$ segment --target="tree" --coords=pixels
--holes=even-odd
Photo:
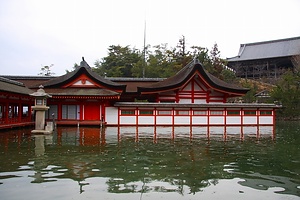
[[[54,65],[55,64],[50,64],[52,65],[42,66],[40,71],[42,72],[38,73],[38,75],[47,76],[51,76],[55,74],[55,73],[52,72],[51,69]]]
[[[286,118],[290,118],[292,119],[299,118],[300,114],[300,72],[295,70],[295,71],[290,70],[286,72],[285,72],[281,78],[276,85],[278,86],[272,90],[274,91],[271,92],[271,96],[274,101],[277,101],[282,104],[283,108],[278,111],[279,116]],[[299,70],[299,66],[295,68]]]
[[[256,83],[254,82],[249,82],[246,78],[244,82],[242,82],[242,86],[245,88],[250,88],[250,90],[242,97],[243,101],[243,102],[248,103],[252,103],[256,101],[255,94],[257,93],[258,89],[258,87]]]
[[[74,69],[70,71],[66,69],[66,71],[65,69],[66,73],[68,73],[75,70],[81,66],[76,63],[74,63],[73,68]]]
[[[209,70],[210,73],[215,76],[223,80],[224,80],[224,77],[222,75],[222,71],[226,69],[226,61],[220,57],[220,52],[218,48],[218,45],[215,43],[210,52],[211,68]]]
[[[103,76],[118,77],[132,77],[132,73],[131,70],[135,64],[139,62],[142,58],[141,55],[142,55],[137,49],[133,48],[132,50],[129,46],[123,47],[119,45],[115,46],[116,45],[111,45],[108,49],[108,56],[104,57],[101,61],[99,60],[96,61],[94,71]]]

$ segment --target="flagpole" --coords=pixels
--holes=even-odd
[[[143,65],[143,69],[142,74],[143,78],[145,78],[145,74],[146,60],[146,21],[145,19],[144,30],[144,42],[143,57],[144,60]]]

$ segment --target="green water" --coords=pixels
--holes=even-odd
[[[143,133],[142,137],[136,138],[136,133],[122,133],[118,135],[115,129],[102,130],[97,128],[59,128],[53,135],[47,136],[30,134],[31,129],[19,129],[0,132],[0,200],[20,199],[24,200],[41,199],[45,200],[54,199],[180,199],[300,199],[300,122],[278,122],[276,129],[276,139],[266,136],[262,138],[246,137],[243,141],[236,137],[229,138],[225,142],[222,136],[208,139],[204,137],[189,138],[189,133],[183,134],[174,138],[170,137],[153,137],[153,133]]]

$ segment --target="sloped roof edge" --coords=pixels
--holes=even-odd
[[[2,77],[0,77],[0,91],[9,92],[19,94],[28,95],[33,92],[33,91],[28,88],[22,83],[15,81]]]
[[[170,90],[181,86],[192,76],[198,71],[199,73],[206,82],[214,89],[225,91],[233,93],[238,93],[243,94],[247,93],[250,89],[238,87],[234,85],[227,83],[208,73],[203,67],[203,65],[197,60],[195,59],[187,65],[178,72],[178,73],[171,77],[167,79],[157,83],[155,83],[147,87],[138,87],[138,92],[142,93],[143,92],[154,92],[166,90]]]
[[[85,60],[81,61],[81,62],[79,67],[73,71],[61,76],[55,78],[51,80],[50,80],[42,85],[45,87],[55,87],[60,86],[73,80],[77,78],[79,75],[84,74],[88,75],[89,77],[97,82],[99,82],[108,88],[111,88],[119,90],[125,90],[126,86],[127,85],[120,84],[104,78],[105,77],[102,77],[96,73],[92,71],[92,70],[86,62]]]

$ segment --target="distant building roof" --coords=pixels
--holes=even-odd
[[[240,46],[239,52],[237,56],[235,57],[230,58],[226,59],[230,62],[250,60],[263,59],[281,57],[286,57],[290,56],[299,55],[300,53],[300,37],[296,37],[292,38],[289,38],[277,40],[267,41],[254,43],[242,44]]]

